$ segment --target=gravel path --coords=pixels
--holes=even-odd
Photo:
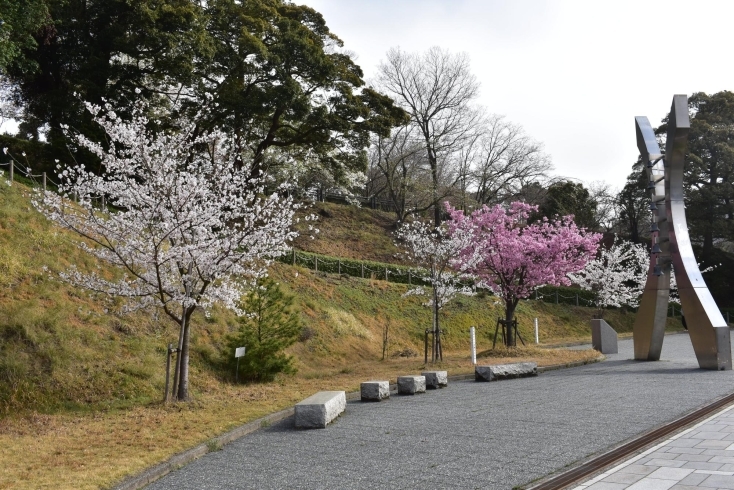
[[[299,488],[463,488],[508,489],[531,482],[667,422],[714,399],[734,391],[734,371],[719,372],[699,370],[687,335],[666,336],[661,362],[633,362],[631,340],[620,341],[620,354],[608,356],[607,362],[545,373],[533,378],[492,383],[451,382],[448,388],[415,396],[394,397],[381,403],[349,402],[345,413],[324,430],[295,431],[292,418],[258,431],[200,459],[150,485],[148,489]]]

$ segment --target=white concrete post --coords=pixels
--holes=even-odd
[[[475,331],[475,327],[470,327],[471,344],[472,358],[472,364],[475,365],[477,364],[476,359],[476,346]]]
[[[537,344],[539,343],[538,326],[538,319],[536,318],[534,319],[535,337],[535,343]]]

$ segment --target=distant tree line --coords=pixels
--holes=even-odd
[[[17,140],[3,135],[2,146],[35,157],[34,170],[54,170],[56,157],[66,164],[85,163],[89,169],[99,162],[81,148],[70,154],[64,126],[104,143],[104,133],[82,104],[109,101],[124,119],[136,99],[145,99],[152,110],[181,106],[183,111],[195,111],[194,101],[209,100],[211,109],[200,122],[202,132],[217,126],[235,133],[240,142],[242,162],[277,183],[289,180],[293,192],[302,196],[332,193],[388,202],[398,222],[414,214],[430,215],[435,225],[441,221],[444,200],[465,211],[520,200],[540,207],[529,219],[574,214],[576,223],[595,231],[614,232],[639,244],[649,237],[649,199],[644,169],[637,161],[621,191],[603,182],[586,183],[553,175],[551,157],[521,126],[476,104],[479,85],[465,55],[434,47],[415,54],[392,48],[387,54],[371,87],[363,79],[363,72],[317,11],[282,0],[141,1],[109,0],[0,0],[0,118],[14,118],[21,124]],[[697,93],[690,96],[691,126],[685,178],[687,212],[692,238],[701,248],[702,261],[717,260],[717,249],[730,249],[733,237],[734,94],[726,91],[711,95]],[[156,119],[154,130],[169,130],[169,121]],[[44,136],[51,148],[36,142]],[[663,138],[665,121],[658,130]]]

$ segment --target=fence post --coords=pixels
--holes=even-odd
[[[361,277],[364,278],[364,265],[362,262],[361,267]]]
[[[43,189],[45,193],[47,186],[47,181],[46,172],[43,172],[42,175],[43,185]]]
[[[339,258],[338,261],[338,274],[341,275],[341,262]]]
[[[471,352],[472,365],[476,365],[477,364],[476,359],[476,346],[475,327],[471,326],[470,329]]]
[[[10,183],[11,187],[14,179],[14,164],[12,160],[13,159],[11,159],[9,167]]]
[[[576,306],[579,306],[579,300],[578,293],[576,293]]]
[[[411,280],[411,272],[412,271],[408,270],[408,280],[409,286],[412,285]]]
[[[292,249],[293,259],[293,266],[297,265],[296,264],[296,253],[295,248]]]
[[[389,268],[385,267],[385,281],[387,282],[389,281],[388,276],[388,269]]]
[[[555,293],[555,304],[558,304],[558,290],[556,290]]]
[[[538,300],[538,293],[536,288],[535,293],[535,300]]]
[[[315,271],[318,272],[318,257],[315,257]]]

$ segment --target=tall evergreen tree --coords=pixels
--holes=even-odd
[[[14,99],[26,110],[22,127],[26,137],[37,136],[40,127],[48,127],[48,139],[62,150],[66,143],[61,128],[66,124],[86,134],[103,138],[83,108],[82,100],[98,104],[105,98],[123,114],[132,101],[142,97],[166,105],[171,99],[200,100],[213,97],[216,107],[203,130],[217,126],[236,132],[255,177],[270,163],[307,159],[328,170],[340,182],[352,172],[365,170],[369,132],[388,135],[391,127],[408,117],[389,98],[364,85],[362,70],[341,49],[342,41],[328,29],[321,14],[308,7],[295,5],[285,0],[212,0],[204,3],[185,0],[44,0],[48,15],[43,29],[29,29],[24,42],[0,45],[0,51],[17,53],[6,58],[4,74],[10,84]],[[22,28],[13,26],[13,33],[20,37]]]
[[[642,242],[642,237],[648,234],[645,227],[650,223],[650,196],[647,190],[648,180],[640,159],[633,167],[632,171],[627,177],[625,185],[616,198],[616,205],[618,208],[618,215],[622,229],[624,229],[630,241],[637,244]]]
[[[686,212],[691,235],[699,240],[703,246],[700,258],[704,263],[713,257],[714,242],[718,239],[732,239],[734,235],[734,158],[734,92],[724,91],[715,94],[695,93],[689,98],[689,108],[692,113],[685,167],[684,181],[685,185]],[[668,130],[664,124],[657,132]]]
[[[579,226],[592,230],[596,229],[598,225],[595,218],[595,213],[597,204],[590,195],[589,191],[580,183],[576,183],[568,181],[561,181],[550,186],[543,201],[534,215],[535,220],[540,216],[546,217],[550,219],[556,216],[562,216],[573,215],[574,222]]]

